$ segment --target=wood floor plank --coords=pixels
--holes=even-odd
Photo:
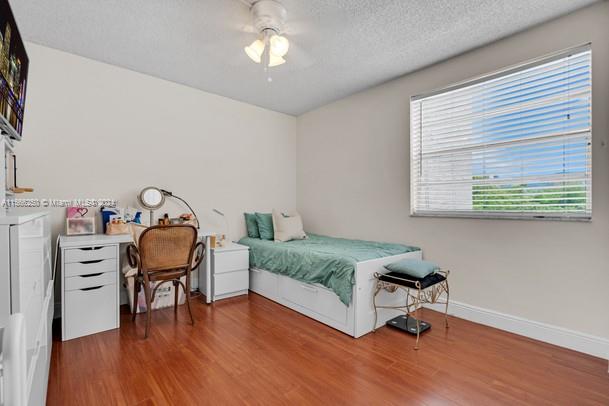
[[[356,340],[255,294],[207,304],[195,299],[193,311],[196,322],[194,327],[189,324],[187,314],[182,305],[176,320],[172,309],[154,311],[150,339],[143,339],[144,319],[141,315],[133,324],[127,311],[122,312],[120,329],[64,342],[54,340],[47,405],[158,405],[245,404],[249,405],[314,404],[358,405],[377,404],[468,405],[472,404],[547,405],[609,405],[609,380],[607,361],[452,317],[449,330],[444,330],[442,315],[430,310],[422,310],[422,317],[433,324],[433,328],[422,336],[420,351],[413,350],[414,337],[386,327]]]

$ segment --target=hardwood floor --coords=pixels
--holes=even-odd
[[[423,309],[424,318],[435,326],[421,338],[421,350],[413,351],[414,337],[384,327],[374,333],[356,340],[255,294],[249,296],[219,301],[210,306],[194,300],[195,327],[189,325],[187,313],[181,305],[177,321],[171,308],[154,312],[150,339],[144,340],[144,317],[139,315],[135,325],[127,312],[121,315],[121,329],[64,342],[54,341],[48,397],[48,405],[81,405],[308,404],[535,404],[558,405],[609,404],[609,378],[606,361],[451,317],[449,331],[443,328],[441,314]]]

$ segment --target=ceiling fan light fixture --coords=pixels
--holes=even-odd
[[[248,46],[243,49],[250,59],[251,59],[256,63],[261,63],[261,58],[265,48],[264,42],[258,39]]]
[[[282,57],[286,55],[289,49],[289,41],[286,37],[276,34],[271,36],[270,41],[270,50],[271,54],[278,57]]]
[[[269,62],[268,67],[275,67],[284,64],[286,61],[283,57],[275,55],[276,54],[270,53],[269,58]]]

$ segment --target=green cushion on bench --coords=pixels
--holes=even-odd
[[[414,277],[419,279],[424,278],[429,275],[436,272],[440,269],[438,265],[433,262],[415,259],[402,259],[402,260],[389,264],[385,265],[385,268],[391,272],[395,272]]]

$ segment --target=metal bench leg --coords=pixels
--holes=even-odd
[[[374,322],[372,332],[375,332],[378,318],[378,312],[376,302],[376,297],[380,291],[381,290],[381,286],[380,282],[377,282],[376,289],[373,295],[373,303],[375,316],[374,317]]]
[[[450,296],[449,289],[448,281],[447,280],[445,281],[446,295],[445,315],[445,328],[449,328],[448,316],[449,296]]]
[[[417,302],[415,308],[416,315],[416,319],[417,337],[414,349],[417,350],[419,349],[420,327],[420,313],[421,301],[420,297],[421,293],[420,287],[417,291]]]

